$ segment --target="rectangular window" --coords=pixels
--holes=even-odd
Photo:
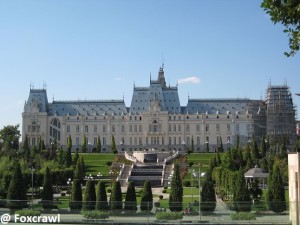
[[[171,125],[169,125],[169,132],[171,132]]]
[[[28,132],[31,132],[31,126],[28,126]]]
[[[88,126],[85,126],[85,133],[89,132],[88,131]]]
[[[239,132],[239,124],[236,124],[236,132]]]
[[[76,132],[79,133],[80,131],[80,129],[79,125],[76,125]]]
[[[148,137],[146,137],[146,145],[148,145]]]
[[[132,137],[130,137],[130,145],[132,145]]]
[[[220,145],[220,136],[217,136],[217,145]]]
[[[169,145],[173,144],[171,142],[171,137],[169,137]]]
[[[97,133],[97,125],[94,125],[94,132]]]
[[[129,132],[132,132],[132,125],[130,125],[129,128]]]
[[[32,138],[32,145],[35,145],[36,143],[36,142],[35,138]]]
[[[164,145],[164,137],[162,137],[162,145]]]
[[[94,137],[94,146],[98,145],[97,144],[97,137]]]
[[[139,137],[139,145],[142,145],[142,137]]]
[[[209,125],[207,123],[205,126],[205,131],[208,132],[209,130]]]
[[[106,137],[103,137],[102,145],[103,144],[105,147],[106,143]]]
[[[176,124],[174,124],[173,127],[173,131],[176,132]]]
[[[186,132],[190,132],[190,127],[188,123],[186,126]]]
[[[196,127],[196,132],[200,132],[200,124],[197,124]]]
[[[115,132],[115,125],[112,125],[112,132]]]
[[[70,126],[68,124],[67,129],[67,133],[70,133]]]
[[[230,132],[231,130],[231,128],[230,124],[227,124],[227,131]]]
[[[134,137],[134,145],[137,145],[137,137]]]
[[[179,144],[182,144],[181,137],[182,136],[179,136],[178,141]]]
[[[173,143],[176,144],[176,137],[173,138]]]
[[[142,125],[139,125],[139,132],[142,132]]]
[[[137,132],[137,125],[134,125],[134,132]]]
[[[197,145],[200,145],[200,138],[201,137],[197,136]]]
[[[181,132],[181,124],[179,124],[178,127],[178,131]]]
[[[216,124],[216,131],[219,132],[220,132],[220,125],[218,124]]]
[[[227,136],[227,144],[230,144],[231,142],[231,137],[229,136]]]
[[[121,125],[121,132],[125,132],[125,126],[123,125]]]
[[[79,137],[76,137],[76,145],[79,145]]]
[[[105,134],[106,130],[106,125],[103,125],[103,131]]]

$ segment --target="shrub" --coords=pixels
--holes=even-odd
[[[195,164],[192,162],[193,161],[189,162],[188,166],[189,164],[189,167],[191,167]]]
[[[112,162],[111,161],[107,161],[106,164],[107,166],[111,166],[112,164]]]
[[[237,212],[239,213],[234,213],[230,214],[232,220],[256,220],[256,217],[254,213],[244,212]]]
[[[65,194],[67,193],[63,192],[61,193],[61,197],[63,197],[67,195]]]
[[[164,190],[167,190],[168,188],[168,186],[164,186]]]
[[[82,213],[84,218],[89,219],[105,219],[109,218],[109,213],[107,212],[105,212],[93,210],[94,211],[83,211],[83,213]]]
[[[112,191],[111,188],[108,188],[107,191],[109,193],[113,192]]]
[[[160,207],[160,202],[155,202],[154,205],[156,207]]]
[[[159,199],[163,199],[163,195],[159,195]]]
[[[178,220],[183,218],[183,214],[180,212],[161,212],[156,214],[156,219],[159,220]]]
[[[165,188],[163,191],[162,189],[162,193],[167,193],[167,190]]]
[[[184,186],[186,187],[190,187],[191,186],[191,182],[187,180],[185,181],[184,182]]]
[[[28,209],[24,210],[26,209],[22,210],[19,210],[15,211],[15,214],[19,214],[21,216],[40,216],[41,214],[41,212],[37,210],[32,210]]]

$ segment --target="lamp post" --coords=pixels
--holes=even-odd
[[[110,178],[111,182],[111,186],[110,184],[112,190],[112,175],[114,174],[112,170],[110,170],[109,173],[111,180]]]
[[[51,144],[50,157],[51,160],[53,157],[54,147],[54,143],[52,140],[50,144]]]
[[[99,180],[100,180],[102,176],[101,172],[98,172],[97,177]]]
[[[91,148],[90,150],[91,146],[90,148],[91,145],[91,142],[89,140],[88,142],[88,152],[91,153]]]
[[[201,166],[202,166],[200,162],[199,164],[198,180],[199,190],[199,219],[201,222]]]
[[[183,147],[183,151],[185,151],[185,141],[183,139],[182,143]]]
[[[206,138],[205,144],[206,148],[206,152],[209,152],[209,142]]]
[[[72,182],[71,183],[71,178],[68,178],[67,182],[68,186],[69,194],[69,202],[70,204],[71,193],[70,186]]]
[[[32,162],[31,169],[31,181],[32,181],[31,186],[32,190],[31,201],[32,208],[33,206],[33,195],[34,181],[34,171],[33,164]]]

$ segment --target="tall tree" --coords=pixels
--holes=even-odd
[[[24,155],[26,160],[29,160],[30,156],[30,148],[29,146],[27,134],[26,133],[24,141],[23,146]]]
[[[100,135],[98,135],[97,140],[97,142],[96,146],[97,152],[101,153],[101,142]]]
[[[0,139],[2,139],[4,146],[10,147],[8,148],[10,149],[16,149],[16,151],[19,147],[19,139],[21,135],[19,129],[19,125],[14,126],[12,125],[7,125],[9,126],[4,126],[4,128],[0,130]]]
[[[180,165],[177,163],[175,163],[174,167],[174,171],[173,176],[171,182],[171,191],[169,197],[169,207],[171,211],[182,211],[183,192],[182,181],[180,175]]]
[[[194,139],[192,135],[191,141],[190,152],[193,153],[194,151]]]
[[[224,149],[222,141],[222,137],[220,135],[220,145],[218,153],[219,152],[224,152]]]
[[[261,155],[263,159],[266,155],[267,149],[266,140],[265,142],[265,138],[264,135],[261,141],[260,148]]]
[[[95,186],[94,181],[90,180],[89,179],[86,183],[86,187],[84,195],[83,204],[85,210],[95,210],[96,201],[96,197]]]
[[[80,210],[82,207],[82,195],[81,184],[80,180],[76,179],[74,179],[72,185],[72,190],[70,206],[71,209],[75,209]]]
[[[141,211],[151,211],[153,207],[153,196],[151,186],[151,184],[149,180],[146,180],[143,187],[141,197],[141,203],[140,207]]]
[[[43,207],[46,208],[52,208],[53,202],[53,190],[52,179],[49,168],[47,166],[45,172],[44,176],[43,187],[42,195]]]
[[[72,157],[71,153],[72,147],[72,140],[71,135],[70,135],[67,140],[67,146],[66,161],[66,167],[70,167],[72,164]]]
[[[87,151],[87,139],[85,135],[83,137],[82,149],[82,153],[86,153]]]
[[[239,149],[240,147],[240,137],[238,134],[236,137],[236,149]]]
[[[295,55],[299,51],[300,41],[300,11],[299,9],[300,5],[299,1],[295,0],[288,0],[284,1],[280,0],[263,0],[261,6],[267,13],[271,17],[271,21],[275,24],[280,22],[285,28],[283,32],[288,34],[289,38],[289,45],[290,51],[284,53],[287,57]]]
[[[110,211],[111,209],[113,213],[119,213],[120,210],[122,210],[122,197],[121,186],[119,181],[115,181],[113,185],[110,200]]]
[[[41,150],[45,150],[46,148],[45,144],[43,139],[41,139]]]
[[[135,188],[133,181],[129,181],[128,185],[125,199],[124,208],[127,211],[136,212],[137,208],[137,202]]]
[[[84,172],[82,160],[83,160],[82,155],[81,155],[77,161],[77,162],[74,175],[74,179],[79,179],[77,180],[83,181],[83,178],[85,174]]]
[[[105,186],[105,182],[99,181],[97,185],[96,194],[96,210],[108,210],[108,206],[107,195]]]
[[[201,212],[212,212],[215,210],[216,206],[216,198],[214,186],[214,183],[210,174],[205,180],[202,187],[201,196]]]
[[[255,139],[253,138],[252,144],[251,147],[251,154],[252,158],[255,162],[255,164],[257,164],[259,159],[259,150]]]
[[[24,185],[24,178],[22,173],[21,170],[19,162],[14,162],[12,174],[9,185],[7,195],[7,199],[9,200],[13,200],[8,203],[9,208],[14,209],[18,209],[23,208],[26,204],[26,185]]]
[[[111,151],[115,154],[117,154],[118,151],[117,150],[115,140],[115,138],[113,134],[111,137]]]
[[[73,163],[76,167],[77,162],[79,158],[79,153],[77,148],[75,154]]]
[[[234,185],[233,200],[234,206],[236,211],[250,211],[251,209],[250,195],[248,190],[242,169],[241,169],[237,172],[235,179]]]
[[[274,164],[272,173],[271,174],[271,179],[269,179],[268,188],[268,196],[269,206],[272,211],[276,213],[280,213],[286,210],[285,193],[284,185],[280,172],[280,170],[277,164]]]

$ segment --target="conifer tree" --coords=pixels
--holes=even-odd
[[[77,161],[77,162],[74,175],[74,179],[78,179],[78,180],[82,181],[85,174],[84,172],[82,160],[83,160],[82,156],[80,156],[78,160]]]
[[[274,164],[273,168],[272,175],[268,188],[268,196],[269,206],[272,211],[276,213],[280,213],[286,210],[285,193],[284,185],[280,172],[279,168],[277,164]]]
[[[82,207],[82,193],[80,180],[76,179],[74,179],[72,185],[72,190],[70,206],[71,209],[75,209],[80,210]]]
[[[85,135],[83,137],[82,151],[82,153],[86,153],[87,151],[87,139]]]
[[[177,163],[175,163],[174,167],[174,171],[171,183],[171,190],[169,198],[169,207],[171,211],[182,211],[183,192],[182,181],[180,175],[180,165]]]
[[[207,175],[207,177],[203,184],[201,194],[201,212],[212,212],[215,210],[216,206],[216,198],[214,186],[214,183],[212,179],[211,175]]]
[[[265,139],[264,135],[261,141],[260,150],[262,158],[264,158],[266,155],[267,148],[265,140]]]
[[[191,143],[190,152],[193,153],[194,151],[194,140],[193,135],[191,139]]]
[[[73,164],[74,165],[76,166],[77,162],[79,158],[79,153],[77,148],[75,154]]]
[[[52,208],[53,202],[53,192],[52,177],[50,173],[50,171],[48,167],[47,166],[45,172],[44,177],[43,188],[42,195],[43,207],[46,208]]]
[[[107,195],[105,186],[105,182],[103,182],[99,181],[97,185],[96,194],[96,210],[108,210],[108,206]]]
[[[251,149],[251,154],[252,158],[255,162],[256,165],[258,163],[259,155],[259,150],[255,139],[253,139]]]
[[[124,208],[127,212],[128,211],[136,212],[137,208],[137,202],[135,188],[133,181],[129,181],[128,185],[125,199]]]
[[[118,151],[117,150],[115,140],[115,138],[113,134],[111,137],[111,151],[115,154],[117,154]]]
[[[94,181],[90,180],[89,179],[86,183],[86,187],[84,195],[83,205],[85,210],[95,210],[96,201],[96,197],[95,186]]]
[[[98,153],[101,153],[101,142],[100,135],[98,135],[96,148]]]
[[[38,152],[39,154],[42,150],[42,141],[40,136],[38,139]]]
[[[29,160],[30,156],[30,147],[29,146],[27,134],[26,134],[24,142],[23,147],[25,158],[27,160]]]
[[[151,186],[151,184],[149,180],[146,180],[144,183],[143,190],[142,188],[141,202],[141,206],[140,204],[141,211],[151,211],[153,207],[153,196]]]
[[[9,185],[7,195],[7,199],[9,200],[13,200],[8,203],[8,207],[11,209],[22,209],[26,204],[26,185],[24,185],[24,178],[22,173],[21,170],[19,162],[15,161],[13,166],[12,177],[11,177]]]
[[[219,151],[217,152],[222,152],[220,153],[224,152],[224,149],[222,141],[222,137],[220,135],[220,144]]]
[[[121,186],[119,181],[115,181],[113,185],[110,200],[110,210],[114,211],[112,212],[114,213],[118,213],[121,209],[122,211],[122,197]]]
[[[45,144],[43,139],[41,139],[41,150],[45,150],[46,148]]]
[[[236,137],[236,149],[239,149],[240,147],[240,138],[238,134]]]
[[[242,169],[240,169],[237,173],[236,177],[234,184],[233,200],[234,206],[236,211],[250,211],[251,209],[250,196],[246,183]]]
[[[72,139],[70,135],[67,140],[67,145],[66,160],[66,167],[70,167],[72,164],[72,157],[71,153],[72,145]]]

